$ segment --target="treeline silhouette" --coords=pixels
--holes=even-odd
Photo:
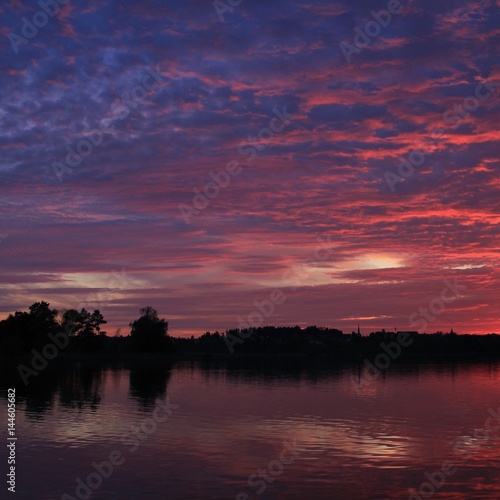
[[[390,345],[398,361],[451,359],[456,360],[470,360],[500,357],[500,336],[496,334],[476,335],[437,332],[430,334],[420,334],[415,331],[405,332],[377,331],[365,336],[356,331],[346,335],[339,329],[314,326],[303,328],[299,326],[284,327],[266,326],[250,329],[234,329],[223,332],[207,332],[195,338],[176,338],[168,335],[168,322],[158,317],[158,313],[151,305],[140,309],[140,316],[129,324],[130,332],[127,336],[108,336],[101,327],[107,323],[99,309],[93,311],[70,309],[61,312],[50,308],[49,303],[43,301],[32,304],[27,312],[17,311],[0,322],[0,356],[27,355],[35,350],[41,350],[58,334],[64,332],[69,341],[61,357],[75,353],[84,353],[109,357],[138,353],[154,353],[178,357],[198,357],[229,356],[233,354],[254,356],[299,355],[341,359],[355,362],[374,358]],[[407,340],[396,348],[402,333]]]
[[[394,361],[429,360],[467,360],[484,359],[500,357],[500,335],[494,334],[482,335],[464,334],[458,335],[452,330],[448,333],[438,332],[420,335],[417,331],[395,332],[383,330],[372,332],[365,337],[356,331],[346,335],[340,330],[314,326],[303,328],[299,326],[283,327],[264,326],[248,330],[229,330],[222,334],[218,332],[206,333],[197,339],[176,339],[176,344],[183,347],[182,352],[194,352],[207,355],[219,354],[231,352],[250,355],[299,354],[358,362],[366,359],[373,360],[378,354],[386,352],[382,346],[391,348],[393,353],[397,352]],[[401,335],[405,335],[406,345],[395,348]]]
[[[140,317],[130,323],[130,335],[126,337],[108,337],[100,327],[107,323],[98,308],[91,313],[84,308],[79,310],[73,309],[64,310],[60,315],[58,310],[50,308],[50,304],[42,300],[31,305],[28,312],[22,311],[17,311],[0,322],[0,355],[21,355],[29,353],[35,350],[42,350],[48,343],[53,343],[55,338],[60,338],[62,332],[68,338],[67,346],[63,349],[65,353],[78,352],[94,353],[101,351],[115,352],[119,351],[156,352],[165,353],[171,351],[172,343],[168,333],[168,322],[159,318],[156,310],[150,306],[140,309]]]

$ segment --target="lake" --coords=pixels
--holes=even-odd
[[[17,385],[16,446],[16,497],[25,500],[86,498],[99,499],[235,499],[406,499],[411,498],[500,499],[500,365],[495,363],[444,365],[398,365],[385,370],[376,380],[369,380],[357,364],[333,368],[320,365],[314,360],[293,359],[249,361],[182,361],[170,366],[152,363],[106,365],[72,365],[67,371],[42,373],[25,388]],[[6,423],[7,389],[10,381],[3,377],[1,384],[0,414]],[[4,453],[0,468],[4,475],[8,456]],[[10,498],[4,483],[0,498]],[[7,423],[0,429],[5,444]]]

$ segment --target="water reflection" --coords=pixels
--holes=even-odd
[[[104,373],[101,367],[89,366],[78,364],[67,372],[61,374],[61,381],[57,390],[62,407],[75,408],[82,410],[88,407],[89,411],[95,412],[101,401],[102,397],[103,381]]]
[[[145,410],[153,410],[157,398],[164,399],[167,389],[168,382],[171,374],[171,366],[164,363],[141,364],[130,365],[129,374],[130,378],[129,391],[131,397],[138,401],[139,405]]]
[[[43,373],[26,389],[18,387],[18,425],[23,438],[19,443],[20,471],[30,471],[31,477],[19,475],[23,499],[60,498],[62,493],[74,490],[75,478],[87,475],[94,460],[104,460],[112,450],[122,451],[127,459],[91,498],[164,499],[166,490],[171,499],[233,499],[244,490],[252,499],[258,496],[247,480],[251,475],[279,458],[285,440],[297,443],[297,459],[288,465],[259,498],[326,498],[408,498],[410,490],[425,481],[425,472],[439,469],[444,460],[456,460],[457,471],[436,494],[436,498],[487,499],[499,498],[500,433],[491,436],[488,442],[474,447],[470,458],[465,462],[452,451],[457,440],[471,441],[474,431],[482,427],[490,409],[497,411],[500,404],[499,365],[396,365],[359,393],[352,381],[364,375],[357,365],[329,366],[303,359],[243,361],[234,359],[178,363],[172,367],[164,364],[76,365],[67,370]],[[169,401],[176,406],[168,419],[151,426],[152,431],[133,452],[122,444],[122,437],[152,418],[157,403]],[[5,392],[1,390],[0,411],[4,411]],[[9,386],[2,376],[2,388]]]
[[[2,372],[0,387],[2,396],[6,397],[4,391],[7,387],[16,387],[17,402],[24,405],[27,417],[34,420],[42,419],[48,413],[58,404],[63,407],[95,412],[101,401],[103,385],[103,371],[101,366],[87,365],[79,363],[69,365],[62,370],[51,370],[41,371],[37,376],[30,379],[27,386],[21,383],[12,369],[8,371],[4,370]]]

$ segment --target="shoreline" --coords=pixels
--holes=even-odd
[[[56,358],[48,362],[47,366],[81,363],[146,362],[163,362],[174,363],[182,361],[226,361],[279,360],[305,360],[316,361],[334,366],[338,363],[347,364],[363,364],[367,361],[372,362],[378,352],[341,354],[327,353],[296,353],[292,352],[274,353],[227,353],[215,352],[211,353],[189,352],[175,354],[169,353],[150,353],[144,352],[108,353],[99,352],[91,353],[74,352],[60,355]],[[500,352],[487,353],[482,354],[461,352],[449,353],[423,353],[407,352],[395,359],[391,360],[391,364],[426,363],[466,363],[500,361]],[[0,366],[5,367],[9,365],[32,365],[33,355],[10,356],[0,355]]]

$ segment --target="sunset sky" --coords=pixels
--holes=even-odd
[[[241,0],[223,0],[65,1],[8,1],[0,6],[0,128],[0,258],[1,265],[0,318],[42,299],[56,308],[99,308],[109,322],[107,333],[129,333],[128,323],[138,316],[140,307],[152,304],[169,323],[170,335],[181,336],[237,327],[243,319],[258,324],[331,326],[349,333],[359,325],[365,335],[374,329],[499,333],[499,243],[500,197],[498,129],[500,110],[500,2],[496,0],[389,0]]]

